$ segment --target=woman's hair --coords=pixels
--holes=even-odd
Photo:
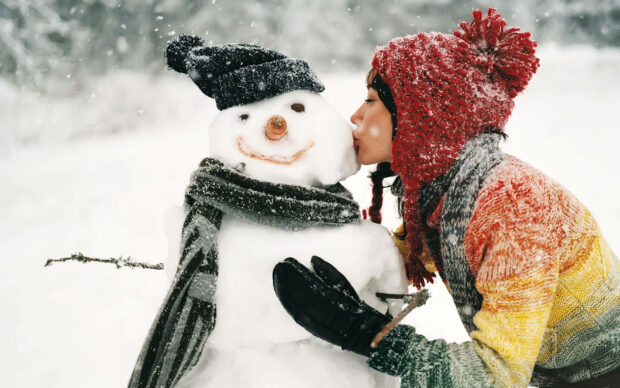
[[[391,116],[393,133],[392,131],[392,139],[394,139],[396,133],[397,123],[397,112],[395,102],[390,89],[386,82],[385,82],[374,68],[371,68],[367,75],[366,80],[367,87],[372,88],[377,91],[380,101],[385,105]]]
[[[391,168],[390,162],[382,162],[377,164],[376,170],[370,173],[370,177],[372,185],[372,196],[371,205],[368,212],[371,221],[380,224],[382,219],[381,213],[381,209],[383,201],[383,179],[395,175]],[[367,86],[376,90],[380,100],[385,105],[391,116],[393,129],[392,140],[396,133],[396,127],[397,123],[396,116],[396,106],[389,87],[373,67],[367,74],[366,80]],[[401,207],[399,202],[399,210]]]
[[[385,188],[383,185],[383,179],[395,175],[391,169],[391,164],[388,162],[382,162],[377,164],[376,170],[371,172],[370,176],[372,187],[372,196],[371,205],[368,211],[370,219],[372,222],[380,224],[382,220],[381,211],[383,200],[383,189]]]

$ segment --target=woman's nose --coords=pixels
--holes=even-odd
[[[354,112],[350,118],[350,122],[357,126],[359,125],[359,124],[362,120],[362,115],[361,113],[362,107],[360,107]]]
[[[351,120],[349,121],[355,125],[358,125],[359,120],[358,116],[357,111],[353,113],[349,120]]]
[[[267,121],[265,128],[265,135],[271,140],[275,141],[279,140],[286,135],[287,131],[287,123],[284,117],[277,115],[272,115]]]

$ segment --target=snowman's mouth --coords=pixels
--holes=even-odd
[[[278,164],[282,164],[286,165],[291,164],[295,162],[301,158],[308,150],[314,146],[314,142],[312,141],[305,147],[302,149],[289,156],[275,155],[265,155],[255,151],[251,149],[246,145],[242,136],[239,136],[237,139],[238,148],[241,153],[249,157],[256,159]]]

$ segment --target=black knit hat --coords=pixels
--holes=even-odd
[[[179,72],[188,74],[205,95],[215,99],[218,110],[223,110],[233,106],[246,104],[272,97],[294,90],[307,90],[321,93],[325,88],[305,61],[289,58],[278,52],[266,49],[260,46],[247,44],[229,44],[207,47],[199,36],[181,35],[168,44],[165,54],[169,67]]]

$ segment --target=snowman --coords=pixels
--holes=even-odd
[[[365,358],[342,350],[313,336],[294,322],[277,299],[272,285],[272,272],[275,265],[286,257],[293,257],[309,267],[313,255],[322,257],[345,275],[362,300],[379,311],[396,315],[402,306],[377,298],[376,292],[403,294],[408,289],[401,260],[389,234],[383,227],[360,219],[359,209],[351,195],[339,182],[359,170],[353,146],[350,126],[320,94],[324,87],[306,63],[258,46],[241,44],[205,47],[199,37],[182,35],[169,44],[166,55],[170,68],[189,75],[205,95],[215,99],[219,112],[209,129],[209,154],[194,173],[185,194],[183,217],[179,217],[180,253],[171,287],[147,337],[128,387],[154,387],[217,388],[254,387],[345,388],[398,387],[398,379],[376,372],[367,366]]]

